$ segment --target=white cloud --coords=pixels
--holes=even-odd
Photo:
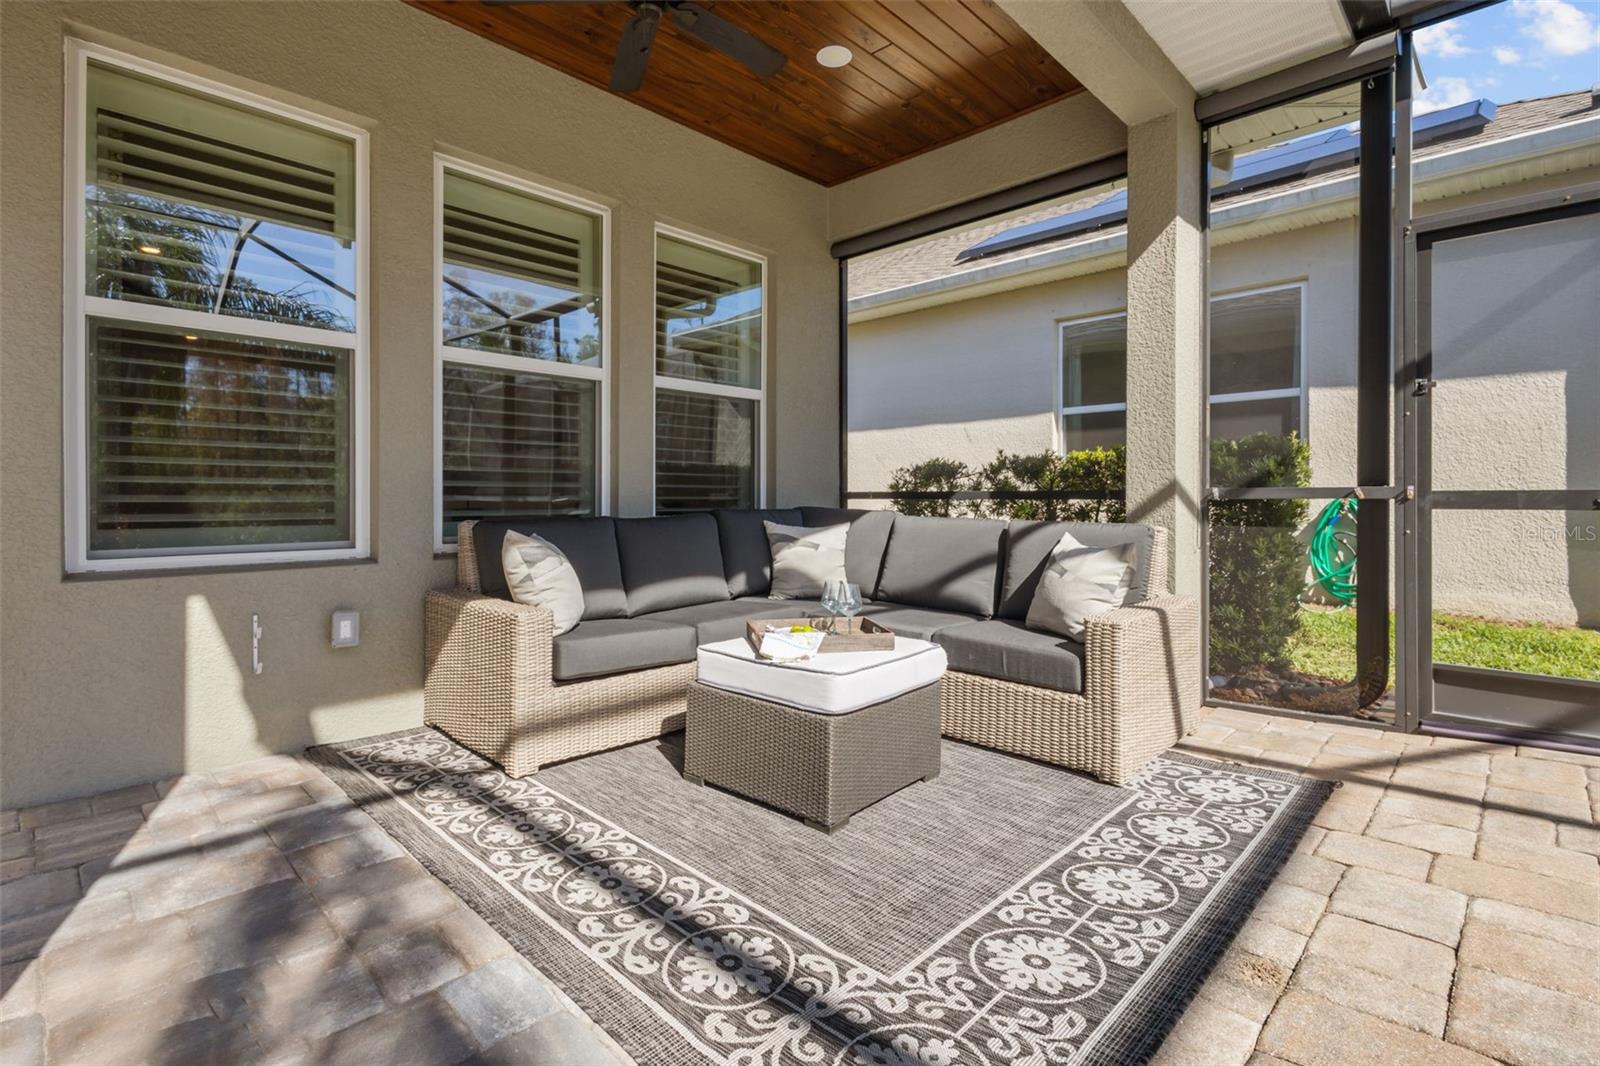
[[[1522,20],[1521,34],[1539,43],[1542,48],[1551,53],[1562,56],[1576,56],[1600,45],[1600,27],[1591,13],[1564,0],[1513,0],[1512,9]]]
[[[1501,46],[1493,48],[1493,55],[1496,61],[1503,65],[1515,65],[1521,62],[1522,56],[1518,49]]]
[[[1480,95],[1466,78],[1452,76],[1443,76],[1432,79],[1426,90],[1414,100],[1414,113],[1418,115],[1451,107],[1478,99]]]
[[[1457,57],[1468,54],[1473,50],[1467,46],[1461,37],[1458,29],[1446,23],[1442,23],[1420,29],[1413,34],[1413,42],[1421,55],[1443,58]]]

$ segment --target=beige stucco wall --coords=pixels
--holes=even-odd
[[[652,431],[652,226],[661,220],[752,248],[769,257],[769,499],[781,505],[833,500],[838,487],[831,431],[835,416],[837,277],[829,252],[827,191],[396,2],[48,4],[12,0],[0,5],[0,132],[4,145],[0,214],[4,261],[0,364],[0,784],[3,806],[33,803],[420,722],[422,592],[451,581],[454,563],[431,552],[432,240],[432,151],[446,148],[582,193],[613,206],[612,484],[616,514],[649,513]],[[71,31],[354,122],[371,131],[373,561],[360,564],[90,579],[63,579],[61,431],[63,36]],[[362,646],[335,652],[328,645],[329,612],[338,606],[362,610]],[[249,675],[250,613],[263,616],[265,672]]]
[[[1125,271],[1099,264],[1094,273],[853,323],[849,331],[850,393],[849,483],[852,491],[883,488],[895,468],[939,455],[980,467],[1000,449],[1035,453],[1059,446],[1055,406],[1060,397],[1058,325],[1065,320],[1125,309]],[[1454,344],[1478,338],[1501,353],[1516,334],[1523,352],[1554,355],[1556,344],[1529,340],[1525,327],[1537,320],[1546,338],[1562,336],[1589,347],[1588,374],[1525,365],[1518,374],[1465,374],[1440,393],[1438,458],[1442,473],[1464,488],[1471,469],[1482,487],[1581,488],[1600,467],[1600,430],[1592,416],[1600,407],[1600,331],[1592,323],[1600,292],[1591,260],[1586,282],[1576,262],[1535,252],[1484,259],[1469,285],[1457,282],[1446,321],[1477,323]],[[1354,479],[1356,403],[1356,230],[1352,219],[1212,247],[1209,282],[1214,294],[1303,281],[1308,394],[1306,427],[1315,485],[1351,484]],[[1564,623],[1600,624],[1600,552],[1593,514],[1461,513],[1436,518],[1435,607],[1452,612]],[[1518,195],[1600,178],[1600,169],[1518,184]],[[1507,194],[1500,190],[1427,203],[1428,213],[1479,203]],[[1465,310],[1474,307],[1502,308],[1493,329]],[[1553,300],[1549,295],[1587,284],[1591,299]],[[1509,300],[1500,294],[1509,278],[1517,281]]]

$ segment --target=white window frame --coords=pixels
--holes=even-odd
[[[1211,294],[1208,301],[1208,315],[1212,305],[1222,301],[1293,289],[1299,292],[1298,337],[1298,387],[1257,390],[1209,395],[1208,406],[1271,399],[1298,398],[1299,432],[1301,440],[1309,440],[1309,403],[1308,284],[1306,279]],[[1126,318],[1126,310],[1112,311],[1058,320],[1058,343],[1056,365],[1056,396],[1065,398],[1065,344],[1067,328],[1095,322]],[[1066,453],[1066,419],[1071,416],[1126,411],[1128,405],[1124,402],[1082,405],[1062,405],[1058,408],[1056,422],[1056,448],[1059,453]]]
[[[767,420],[766,393],[769,380],[768,348],[770,328],[769,309],[771,280],[768,259],[762,254],[687,230],[659,222],[654,227],[652,268],[651,333],[652,338],[651,361],[652,374],[650,483],[651,513],[656,513],[657,396],[662,391],[690,393],[754,400],[756,429],[754,505],[758,508],[767,507]],[[657,356],[654,319],[657,306],[657,284],[659,256],[659,239],[662,235],[760,264],[762,277],[761,306],[760,386],[756,388],[680,378],[656,372]]]
[[[459,543],[444,540],[443,489],[443,376],[445,363],[515,372],[521,374],[593,381],[597,383],[596,515],[610,514],[610,378],[612,358],[612,261],[611,250],[612,214],[609,206],[451,155],[434,153],[433,298],[432,328],[434,339],[433,406],[433,547],[437,554],[455,554]],[[447,346],[444,341],[442,280],[443,276],[444,187],[446,170],[598,216],[601,222],[600,248],[601,264],[601,365],[589,366]]]
[[[63,501],[65,568],[68,573],[107,573],[370,559],[369,275],[368,138],[365,130],[229,84],[162,65],[125,52],[71,37],[65,39],[65,142],[64,146]],[[354,193],[356,266],[353,333],[132,302],[87,295],[86,214],[88,116],[84,109],[90,60],[332,133],[353,142],[355,161]],[[89,558],[88,511],[87,323],[91,317],[351,350],[350,494],[352,545],[336,547],[232,547],[209,550],[153,549],[132,556]]]

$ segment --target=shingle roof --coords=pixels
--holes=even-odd
[[[1066,203],[1055,203],[1026,212],[853,259],[849,265],[849,295],[852,299],[1030,256],[1084,241],[1106,233],[1078,234],[958,265],[957,256],[977,243],[1017,227],[1086,210],[1116,194],[1114,189],[1105,189]],[[1420,159],[1478,144],[1487,143],[1597,113],[1596,99],[1589,89],[1499,105],[1491,122],[1475,131],[1440,139],[1416,150],[1414,158]],[[1326,182],[1357,170],[1354,165],[1274,184],[1270,191],[1277,193]],[[1263,190],[1259,187],[1248,190],[1247,195],[1259,195]]]

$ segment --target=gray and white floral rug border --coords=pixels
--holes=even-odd
[[[1117,1064],[1142,1061],[1153,1053],[1328,794],[1328,783],[1173,754],[1150,763],[1101,820],[981,910],[931,940],[921,954],[891,974],[869,967],[646,841],[532,778],[518,780],[430,728],[315,749],[324,768],[392,834],[552,977],[641,1063],[816,1064],[820,1066],[998,1066],[1009,1063]],[[566,965],[553,974],[545,956],[565,948],[587,961],[586,973]]]

